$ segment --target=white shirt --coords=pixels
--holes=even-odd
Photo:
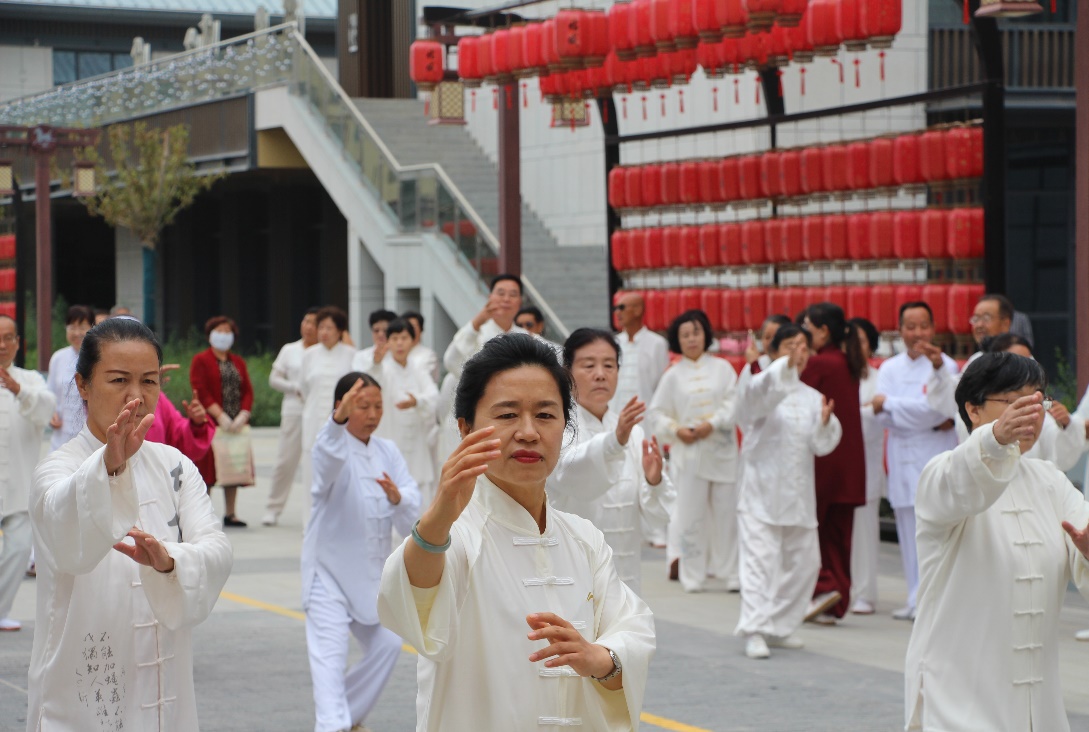
[[[429,347],[421,343],[417,343],[409,353],[408,360],[410,364],[416,367],[429,376],[432,382],[437,385],[439,382],[439,360],[435,351]]]
[[[618,413],[623,409],[633,396],[638,396],[641,402],[649,404],[663,375],[670,365],[668,343],[666,339],[643,326],[632,338],[623,330],[616,337],[621,349],[621,357],[617,389],[609,405],[610,409]]]
[[[885,426],[878,421],[870,402],[877,393],[878,369],[868,364],[866,374],[859,382],[859,399],[866,468],[866,499],[867,503],[879,500],[887,492],[887,477],[885,467]],[[955,422],[960,422],[959,417],[954,417]]]
[[[1089,421],[1089,390],[1088,388],[1073,415],[1083,420]],[[1082,484],[1084,490],[1089,490],[1089,462],[1087,462]]]
[[[504,331],[494,320],[489,319],[478,330],[474,329],[471,321],[458,330],[444,354],[443,363],[448,372],[455,375],[459,379],[466,362],[481,349],[486,342],[499,335],[506,333],[529,333],[525,329],[513,324],[509,329]]]
[[[232,549],[219,524],[205,485],[195,465],[173,447],[146,441],[116,478],[106,475],[103,445],[87,429],[43,460],[35,472],[30,505],[37,569],[37,614],[29,676],[28,732],[110,730],[198,730],[193,682],[191,629],[209,615],[232,568]],[[169,575],[139,564],[112,548],[135,526],[159,539],[176,564]]]
[[[300,396],[300,373],[304,349],[302,339],[286,344],[281,348],[272,366],[269,378],[270,387],[284,394],[282,401],[281,410],[281,416],[290,416],[301,415],[303,410],[303,402]]]
[[[404,562],[404,543],[386,561],[378,604],[381,622],[418,650],[417,732],[448,730],[483,730],[509,732],[535,732],[577,725],[598,732],[616,732],[638,728],[649,664],[655,645],[653,617],[647,605],[619,580],[603,535],[587,520],[546,507],[546,528],[542,533],[528,511],[481,475],[469,505],[454,524],[440,584],[433,589],[412,588]],[[623,690],[609,691],[591,679],[577,676],[570,667],[546,668],[543,661],[531,663],[527,657],[547,644],[528,640],[527,614],[551,611],[573,624],[588,640],[614,650],[623,665]]]
[[[920,564],[918,610],[906,658],[906,723],[922,722],[925,730],[956,730],[960,732],[1064,732],[1069,730],[1059,675],[1057,639],[1060,612],[1069,581],[1073,580],[1085,596],[1089,587],[1089,564],[1060,527],[1064,519],[1081,528],[1089,522],[1089,503],[1051,463],[1022,457],[1017,446],[999,446],[990,424],[976,429],[964,444],[931,460],[921,476],[916,503],[918,556]]]
[[[684,356],[664,374],[650,404],[650,419],[657,433],[670,441],[671,466],[677,471],[688,471],[702,479],[729,483],[737,480],[737,460],[738,450],[735,429],[736,389],[737,374],[726,360],[704,353],[695,362]],[[677,436],[678,430],[684,427],[693,428],[705,420],[714,427],[711,435],[690,445],[683,444]]]
[[[745,434],[741,449],[742,466],[738,510],[770,525],[817,528],[814,456],[827,455],[835,449],[842,437],[842,427],[833,413],[827,425],[822,423],[822,395],[799,380],[797,369],[787,367],[788,358],[784,356],[772,363],[769,368],[751,377],[748,387],[739,397],[738,412],[745,414],[750,426]]]
[[[410,361],[404,367],[397,363],[391,354],[387,353],[380,363],[371,365],[367,372],[381,384],[383,404],[383,414],[375,435],[393,441],[403,456],[416,483],[422,486],[433,483],[436,478],[429,441],[430,432],[435,423],[438,398],[438,390],[428,374]],[[416,406],[404,410],[397,408],[396,404],[407,399],[410,394],[415,397]]]
[[[356,353],[354,348],[339,341],[331,350],[319,342],[305,350],[300,368],[299,386],[303,399],[303,450],[308,454],[318,433],[326,420],[333,410],[335,387],[340,378],[354,370],[351,363]]]
[[[16,395],[4,388],[0,388],[0,517],[28,510],[28,494],[34,469],[38,461],[45,429],[55,410],[55,398],[39,373],[12,365],[7,367],[8,374],[19,384],[20,392]]]
[[[308,608],[314,577],[321,572],[326,587],[344,596],[350,616],[359,623],[373,625],[378,623],[376,603],[384,563],[391,551],[391,532],[394,528],[402,535],[408,535],[420,514],[420,493],[401,454],[391,441],[372,436],[367,444],[349,434],[346,425],[338,425],[330,417],[320,431],[312,451],[313,481],[311,488],[313,510],[305,533],[301,555],[303,608]],[[401,501],[394,506],[376,480],[388,473],[401,495]]]
[[[956,431],[933,429],[948,419],[956,417],[956,412],[948,408],[937,410],[938,404],[951,404],[951,400],[938,398],[938,393],[950,393],[955,387],[956,363],[943,354],[944,369],[936,369],[927,357],[912,359],[904,352],[885,361],[878,372],[876,392],[886,396],[882,411],[876,415],[877,423],[888,430],[887,456],[889,469],[888,480],[889,501],[893,508],[911,508],[914,504],[916,485],[923,467],[934,456],[957,446]]]
[[[62,424],[58,430],[53,430],[50,442],[50,450],[56,450],[78,434],[83,429],[85,417],[84,407],[74,380],[75,371],[79,353],[76,349],[68,346],[55,352],[50,359],[47,377],[48,386],[56,398],[56,412],[60,417]]]
[[[609,409],[600,420],[582,406],[577,404],[575,425],[576,443],[564,450],[559,463],[547,483],[549,500],[556,509],[583,517],[601,530],[613,553],[613,561],[620,579],[639,595],[641,591],[641,551],[643,542],[642,517],[650,528],[666,528],[676,497],[674,488],[664,470],[658,485],[653,486],[647,481],[642,464],[642,444],[645,436],[639,424],[633,427],[626,445],[620,445],[615,433],[620,417]]]

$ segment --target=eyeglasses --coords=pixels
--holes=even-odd
[[[987,325],[994,321],[994,317],[989,312],[981,315],[974,315],[969,318],[969,324],[974,325]]]
[[[617,304],[613,306],[612,310],[614,311],[621,312],[625,310],[626,309],[626,305],[622,303],[621,304]]]
[[[516,325],[524,329],[528,330],[532,328],[536,325],[535,321],[531,320],[526,320],[518,323],[516,320]]]
[[[17,335],[13,334],[7,334],[0,337],[0,343],[7,345],[12,345],[17,344],[19,339]]]
[[[1042,405],[1045,411],[1050,411],[1055,402],[1054,398],[1050,396],[1044,396],[1043,399]],[[983,402],[996,402],[1011,405],[1017,400],[1017,398],[1011,399],[985,398]]]

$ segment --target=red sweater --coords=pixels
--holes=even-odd
[[[208,348],[193,357],[190,368],[190,382],[194,393],[206,408],[213,404],[222,407],[223,395],[218,361],[212,349]],[[244,360],[232,352],[228,352],[228,358],[240,374],[241,410],[252,411],[254,393]],[[202,459],[195,462],[206,484],[210,486],[216,483],[214,456],[210,449]]]
[[[859,382],[851,376],[846,356],[839,347],[828,344],[811,357],[801,377],[803,382],[817,390],[834,403],[834,413],[842,426],[842,438],[835,450],[826,456],[816,458],[815,467],[817,501],[825,504],[838,503],[858,506],[865,504],[866,486],[866,471],[859,397]]]

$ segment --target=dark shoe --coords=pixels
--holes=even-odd
[[[36,564],[32,563],[26,572],[26,576],[32,578],[36,577]]]
[[[242,528],[247,527],[247,523],[239,519],[233,514],[224,517],[223,523],[225,527],[229,527]]]
[[[679,581],[679,559],[674,559],[670,565],[669,576],[670,581]]]

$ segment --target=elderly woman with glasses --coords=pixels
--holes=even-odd
[[[960,416],[971,432],[963,444],[932,459],[921,474],[915,503],[920,576],[918,612],[906,658],[905,725],[907,729],[1005,732],[1040,730],[1063,732],[1070,729],[1063,703],[1057,652],[1058,618],[1070,581],[1089,597],[1089,503],[1051,462],[1026,457],[1039,438],[1044,424],[1046,376],[1036,361],[1006,352],[984,354],[966,369],[954,395]]]

